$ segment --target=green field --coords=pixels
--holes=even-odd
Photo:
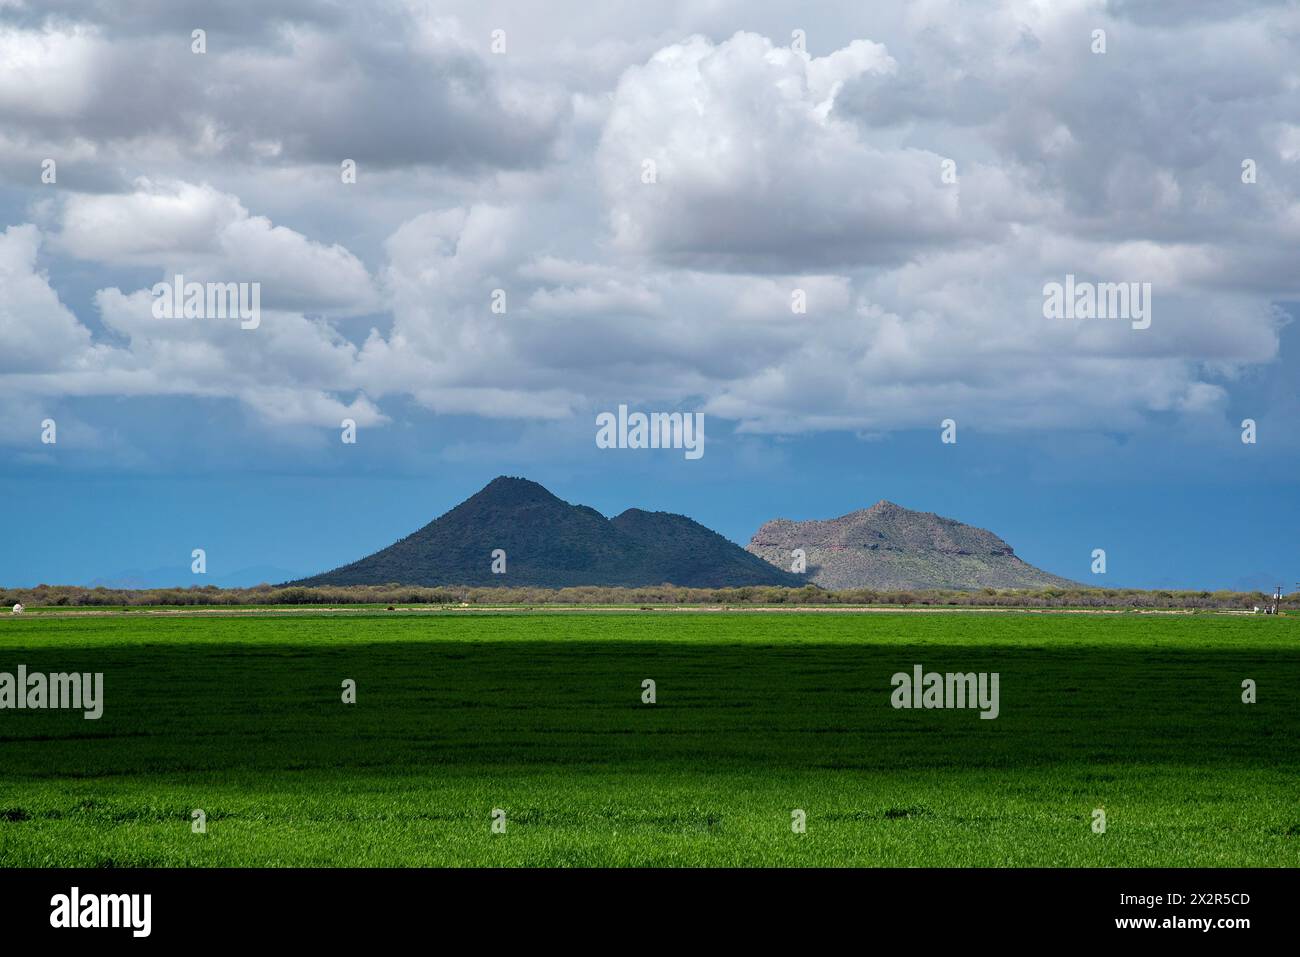
[[[603,613],[324,613],[214,617],[123,615],[0,619],[0,671],[104,672],[105,711],[97,722],[68,711],[0,710],[0,863],[11,866],[436,865],[1300,866],[1300,619],[1231,616],[651,612]],[[975,710],[894,710],[890,677],[917,664],[928,670],[1000,673],[1000,717],[982,721]],[[1258,682],[1258,704],[1241,703],[1245,678]],[[357,681],[357,704],[341,702],[343,679]],[[656,681],[657,704],[641,703],[641,682]],[[191,832],[191,810],[206,812],[207,834]],[[807,833],[791,832],[793,809],[807,812]],[[505,810],[505,834],[491,832],[492,809]],[[1106,810],[1106,833],[1091,829],[1096,808]]]

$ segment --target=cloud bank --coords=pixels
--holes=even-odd
[[[620,402],[688,405],[757,433],[930,428],[947,416],[989,430],[1137,430],[1155,418],[1222,416],[1241,377],[1277,359],[1284,302],[1300,297],[1294,259],[1300,215],[1300,12],[1285,4],[1189,5],[1009,0],[984,7],[930,0],[890,6],[870,19],[849,4],[827,6],[800,24],[766,4],[667,5],[655,19],[558,3],[547,19],[503,5],[452,5],[435,18],[421,4],[387,3],[366,16],[344,5],[281,4],[272,20],[239,3],[216,16],[197,4],[160,5],[147,17],[96,5],[4,4],[0,15],[0,179],[15,211],[0,238],[0,401],[13,411],[73,396],[168,396],[235,400],[273,429],[392,424],[409,402],[434,412],[526,421],[571,419]],[[226,322],[154,319],[148,290],[179,273],[202,282],[260,282],[265,318],[255,331]],[[1151,282],[1152,325],[1044,318],[1043,286],[1071,274],[1095,282]],[[191,52],[191,29],[207,29],[206,53]],[[41,182],[44,160],[55,160],[57,180]]]

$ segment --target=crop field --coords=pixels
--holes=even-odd
[[[677,613],[666,611],[511,613],[358,611],[220,616],[117,614],[80,617],[9,616],[0,621],[0,672],[103,672],[103,717],[87,721],[80,710],[0,710],[0,863],[9,866],[590,866],[1184,866],[1298,866],[1300,856],[1300,617],[1194,615]],[[929,671],[999,674],[997,719],[970,708],[894,708],[892,675]],[[1241,700],[1247,678],[1257,686],[1257,703]],[[643,702],[645,680],[654,681],[655,703]],[[355,703],[343,702],[346,681],[355,681]],[[195,810],[202,810],[207,829],[194,831]]]

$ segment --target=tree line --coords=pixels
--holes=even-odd
[[[20,603],[30,607],[141,607],[156,606],[397,605],[642,606],[685,605],[729,606],[804,605],[810,606],[1001,607],[1246,610],[1265,607],[1271,599],[1261,591],[1152,590],[1107,588],[978,589],[970,590],[853,589],[830,591],[812,585],[800,587],[754,586],[719,588],[683,588],[668,584],[650,587],[614,587],[590,586],[553,589],[529,587],[426,587],[395,584],[340,586],[276,586],[264,584],[248,588],[222,588],[206,586],[140,589],[41,585],[31,588],[0,588],[4,608]],[[1283,610],[1300,610],[1300,593],[1294,593],[1282,599]]]

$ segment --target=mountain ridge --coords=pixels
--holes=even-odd
[[[470,497],[395,543],[340,567],[286,583],[292,585],[530,586],[534,587],[623,586],[735,587],[760,585],[815,586],[830,589],[946,589],[1075,587],[1079,584],[1021,561],[1009,544],[992,532],[932,513],[912,510],[885,499],[833,519],[802,521],[779,518],[763,523],[745,549],[684,515],[630,507],[610,519],[589,506],[567,503],[538,483],[521,477],[498,476]],[[806,570],[793,572],[794,549],[805,551]],[[504,574],[493,573],[500,565],[498,549],[504,552]]]
[[[540,587],[677,585],[683,587],[726,587],[750,585],[803,585],[804,580],[772,565],[684,515],[630,508],[609,519],[591,507],[567,503],[536,482],[520,477],[498,476],[476,493],[421,528],[386,547],[347,565],[289,583],[302,586],[371,584],[536,586]],[[504,550],[505,573],[493,573],[493,551]]]

